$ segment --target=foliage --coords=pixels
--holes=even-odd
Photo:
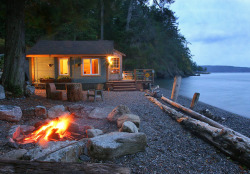
[[[63,79],[71,79],[71,77],[69,76],[60,76],[57,78],[58,80]]]
[[[53,79],[55,79],[49,76],[47,76],[43,78],[40,78],[40,80],[44,80]]]
[[[198,68],[195,62],[192,61],[192,56],[188,47],[188,43],[183,35],[181,35],[178,28],[177,19],[173,11],[169,10],[169,5],[173,4],[175,0],[153,0],[153,6],[145,5],[150,0],[104,0],[104,40],[114,40],[115,48],[127,55],[124,59],[123,65],[125,70],[131,70],[137,68],[150,68],[154,69],[158,75],[165,76],[173,76],[177,74],[184,75],[190,75]],[[37,0],[28,0],[26,4],[26,44],[29,48],[40,39],[65,40],[96,40],[100,39],[101,17],[100,18],[101,9],[100,0],[45,0],[41,1]],[[126,29],[128,10],[132,1],[132,14],[130,22],[130,27],[128,31]],[[2,3],[0,6],[1,11],[0,16],[0,22],[4,23],[5,5],[3,0],[0,0]],[[4,38],[4,28],[0,28],[0,38]]]

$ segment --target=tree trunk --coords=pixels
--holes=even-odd
[[[67,100],[70,101],[74,102],[79,101],[81,101],[83,96],[82,93],[82,84],[80,83],[68,83],[67,85],[66,83],[67,96]]]
[[[133,5],[133,0],[130,0],[128,11],[127,17],[126,30],[127,32],[130,28],[130,23],[132,15],[132,11],[133,7],[132,9]]]
[[[5,86],[7,90],[12,92],[17,95],[23,95],[23,89],[25,77],[24,71],[23,66],[24,68],[25,56],[25,37],[24,20],[24,16],[25,0],[8,0],[7,3],[7,15],[6,28],[5,47],[4,70],[2,80],[4,86]]]
[[[70,163],[48,162],[31,161],[11,160],[0,160],[0,173],[4,173],[9,174],[14,173],[39,174],[46,173],[50,174],[57,173],[66,173],[97,174],[129,174],[131,169],[114,164],[96,163]]]
[[[100,0],[101,6],[101,40],[105,39],[104,38],[104,4],[103,0]]]

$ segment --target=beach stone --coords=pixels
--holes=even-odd
[[[96,107],[88,116],[88,118],[99,119],[104,119],[108,117],[106,116],[110,115],[108,114],[112,112],[113,108],[114,107],[108,107],[102,108]]]
[[[35,115],[35,108],[31,107],[29,108],[23,109],[22,112],[23,116],[30,117],[36,116]]]
[[[117,121],[118,118],[124,114],[129,114],[131,113],[129,108],[127,106],[123,105],[118,105],[120,106],[115,107],[109,114],[107,117],[108,121],[113,122]]]
[[[123,115],[117,119],[117,126],[120,128],[124,122],[129,121],[133,122],[138,128],[140,124],[140,117],[136,115],[132,114],[126,114],[124,115]]]
[[[36,106],[35,109],[35,116],[40,117],[46,117],[47,111],[45,106]]]
[[[89,129],[86,131],[87,133],[88,138],[92,138],[103,134],[103,131],[99,129]]]
[[[25,96],[28,97],[29,97],[35,94],[35,87],[30,85],[26,85],[25,90]]]
[[[87,145],[88,151],[89,156],[90,156],[97,159],[109,159],[125,155],[132,154],[136,153],[140,151],[144,151],[147,143],[146,140],[146,135],[143,133],[135,133],[117,132],[113,132],[111,133],[102,135],[92,138],[90,138]]]
[[[121,128],[118,130],[121,132],[138,133],[138,129],[134,123],[130,121],[127,121],[123,123]]]
[[[0,86],[0,99],[5,99],[6,98],[5,93],[4,87],[1,85]]]
[[[20,121],[22,117],[22,112],[21,108],[17,106],[7,105],[0,105],[0,120],[3,120],[16,122]]]
[[[16,150],[13,150],[6,153],[0,156],[0,159],[9,160],[18,160],[22,158],[27,151],[26,149],[20,149]]]
[[[66,111],[65,112],[65,107],[62,105],[58,105],[51,107],[48,111],[48,118],[53,119],[57,117],[61,117],[60,116],[68,114],[69,115],[70,113]]]
[[[85,140],[77,141],[60,141],[54,142],[52,141],[48,143],[46,147],[42,147],[40,146],[30,150],[26,153],[24,157],[25,159],[34,160],[44,161],[59,162],[76,162],[78,161],[80,156],[83,152],[83,150],[86,144],[87,140],[86,138]]]

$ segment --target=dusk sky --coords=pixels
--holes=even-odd
[[[188,45],[193,56],[193,60],[199,65],[226,65],[235,66],[250,67],[250,0],[175,0],[175,3],[169,7],[176,13],[176,17],[180,18],[176,21],[179,23],[180,32],[186,37],[187,41],[192,43]]]

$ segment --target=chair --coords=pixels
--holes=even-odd
[[[94,103],[96,101],[96,97],[97,99],[98,97],[102,99],[103,102],[103,90],[104,84],[97,84],[97,85],[96,89],[91,89],[87,91],[87,100],[89,100],[89,97],[94,97]]]
[[[62,95],[62,91],[57,91],[54,83],[46,83],[46,98],[56,100],[62,100],[63,96]]]

